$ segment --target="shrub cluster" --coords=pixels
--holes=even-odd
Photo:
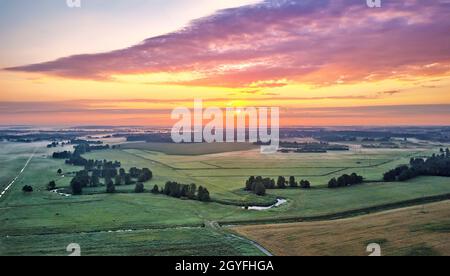
[[[363,177],[356,174],[357,173],[352,173],[351,175],[345,174],[337,178],[338,179],[334,178],[329,181],[328,186],[330,188],[337,188],[351,186],[361,184],[365,181]]]

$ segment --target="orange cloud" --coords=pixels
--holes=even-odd
[[[292,83],[306,83],[314,85],[328,85],[395,78],[400,79],[413,79],[423,76],[445,75],[450,72],[450,22],[448,18],[450,6],[437,0],[423,1],[418,0],[386,1],[381,9],[368,9],[364,1],[327,0],[319,1],[266,0],[262,3],[220,11],[209,17],[193,21],[188,27],[180,31],[148,39],[137,45],[124,49],[98,54],[85,54],[67,57],[48,62],[10,68],[6,70],[40,73],[67,78],[103,80],[121,80],[131,78],[137,74],[144,75],[142,82],[182,85],[186,86],[251,87],[256,88],[279,87]]]

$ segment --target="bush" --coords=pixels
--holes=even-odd
[[[26,185],[22,188],[22,191],[26,193],[30,193],[34,191],[33,190],[32,186]]]
[[[56,189],[56,185],[55,181],[52,181],[48,183],[47,188],[48,191],[51,191]]]
[[[154,194],[158,194],[160,192],[159,189],[158,185],[154,185],[154,186],[151,192]]]

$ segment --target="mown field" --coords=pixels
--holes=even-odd
[[[104,232],[73,234],[63,234],[28,236],[0,237],[0,254],[19,256],[23,255],[32,256],[62,256],[71,254],[65,250],[68,245],[75,242],[79,244],[81,248],[81,255],[86,256],[96,256],[100,255],[105,256],[223,256],[259,256],[263,254],[255,247],[249,243],[231,235],[225,235],[206,228],[171,228],[167,229],[108,232]]]
[[[61,149],[46,149],[44,144],[22,144],[0,143],[0,155],[5,165],[10,167],[14,173],[2,171],[2,185],[15,177],[31,154],[37,148],[36,154],[7,195],[0,200],[0,255],[32,254],[63,255],[66,244],[74,242],[86,243],[86,254],[137,255],[249,255],[255,255],[255,246],[240,240],[230,240],[228,235],[203,226],[215,221],[221,223],[270,221],[274,219],[309,217],[381,205],[424,197],[450,193],[450,184],[448,179],[436,177],[422,177],[406,183],[370,183],[355,187],[333,190],[328,189],[324,186],[331,177],[354,171],[367,177],[370,182],[380,180],[383,172],[400,164],[407,163],[411,156],[426,155],[437,150],[433,146],[410,150],[361,150],[323,154],[288,154],[260,155],[258,149],[235,152],[233,147],[230,152],[215,154],[183,155],[178,156],[140,149],[123,149],[91,152],[84,157],[91,159],[119,160],[126,169],[133,167],[149,167],[154,173],[154,179],[145,184],[148,191],[156,184],[162,186],[166,181],[173,180],[181,183],[203,185],[209,189],[214,202],[208,203],[176,199],[150,193],[133,194],[134,186],[117,186],[119,193],[112,195],[104,194],[104,187],[84,190],[89,195],[65,197],[46,191],[45,187],[49,181],[56,180],[58,187],[68,187],[71,177],[61,177],[56,172],[60,168],[66,173],[82,169],[66,165],[64,161],[48,158],[52,151]],[[306,178],[313,182],[314,187],[310,190],[287,189],[270,191],[267,197],[259,197],[242,191],[245,180],[249,175],[260,175],[273,177],[294,175],[298,178]],[[269,203],[280,197],[287,198],[288,204],[266,211],[249,211],[235,205],[225,205],[220,202],[237,203]],[[195,240],[205,244],[216,242],[217,246],[197,248],[188,242]],[[24,194],[21,190],[25,184],[34,186],[33,194]],[[121,230],[135,230],[127,233],[107,233]],[[96,248],[97,241],[109,246]],[[180,245],[180,241],[185,241],[185,245]],[[143,249],[133,251],[133,247]]]
[[[370,215],[334,221],[309,222],[271,225],[259,225],[238,227],[232,229],[239,234],[255,240],[276,255],[286,256],[309,256],[313,255],[328,256],[368,256],[367,246],[372,243],[378,243],[381,247],[381,254],[385,256],[419,256],[450,255],[450,201],[436,203],[396,210]]]

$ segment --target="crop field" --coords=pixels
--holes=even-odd
[[[161,152],[138,149],[123,149],[96,151],[83,156],[89,159],[119,160],[125,169],[132,167],[148,167],[154,172],[154,178],[144,185],[148,192],[156,183],[161,187],[170,180],[188,184],[193,183],[207,187],[210,191],[213,202],[209,203],[177,199],[149,193],[133,194],[134,185],[117,187],[118,194],[104,194],[105,187],[85,188],[85,195],[67,197],[46,191],[46,184],[55,179],[58,188],[68,187],[71,179],[66,174],[82,168],[66,165],[63,160],[50,159],[51,152],[62,149],[47,149],[44,143],[19,144],[15,143],[0,143],[2,165],[12,169],[1,173],[1,184],[9,183],[14,177],[18,176],[16,183],[0,201],[0,255],[66,255],[65,246],[71,242],[82,243],[85,254],[134,255],[256,255],[262,253],[245,240],[234,239],[227,233],[207,226],[213,221],[224,225],[231,224],[268,222],[283,219],[312,217],[366,208],[425,197],[450,194],[450,184],[447,178],[433,177],[421,177],[405,183],[379,183],[375,182],[348,188],[333,190],[324,187],[329,179],[347,172],[356,172],[363,175],[370,181],[379,181],[384,172],[400,164],[408,163],[410,157],[430,154],[437,151],[435,147],[423,147],[412,150],[362,150],[321,154],[285,154],[261,155],[258,148],[237,152],[233,148],[228,152],[194,155],[169,155]],[[311,190],[292,189],[268,191],[267,197],[260,197],[243,191],[244,182],[251,174],[274,177],[295,175],[298,179],[305,178],[314,183]],[[279,207],[265,211],[244,210],[241,206],[245,204],[270,204],[278,198],[287,198],[287,203]],[[24,194],[21,189],[25,185],[33,185],[34,191],[30,194]],[[34,151],[33,157],[24,171],[19,173]],[[63,169],[63,175],[56,174],[58,169]],[[198,239],[199,246],[189,243]],[[99,242],[106,247],[95,247]],[[218,245],[208,247],[206,243]]]
[[[269,225],[242,226],[232,229],[240,234],[255,240],[277,255],[301,256],[305,255],[346,256],[367,256],[366,247],[372,243],[378,243],[381,247],[381,255],[415,256],[422,255],[426,256],[441,255],[448,255],[450,251],[450,201],[446,201],[427,205],[407,208],[369,215],[335,221],[327,221]]]

